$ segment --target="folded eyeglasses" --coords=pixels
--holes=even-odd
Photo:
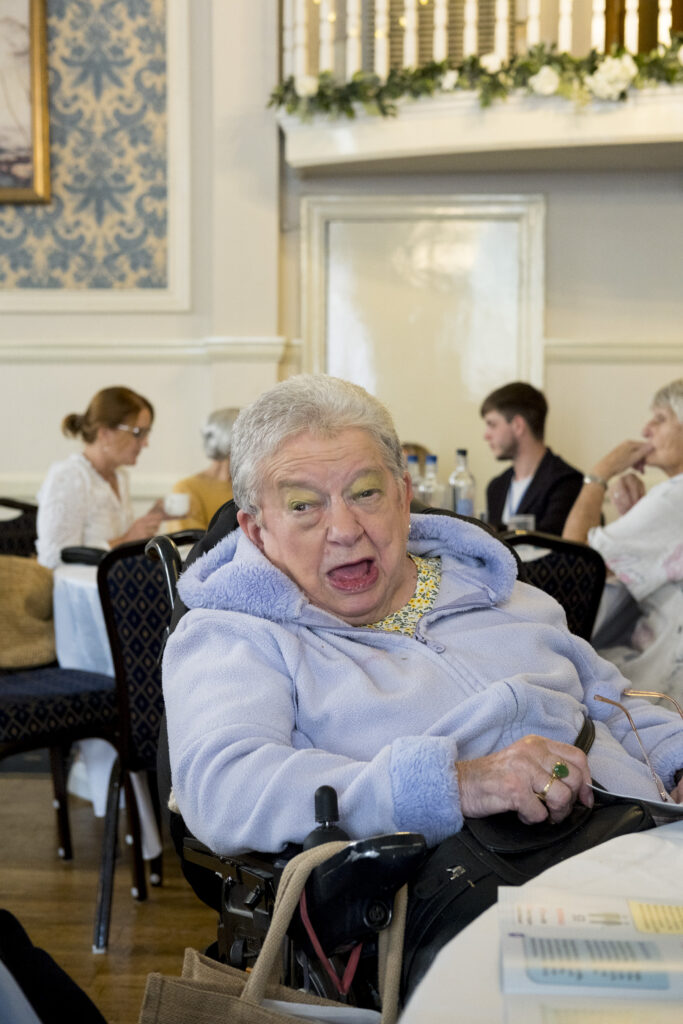
[[[644,760],[653,778],[661,799],[666,802],[670,800],[661,780],[655,771],[648,756],[631,715],[627,709],[622,703],[600,695],[596,694],[595,699],[602,702],[610,704],[620,709],[626,716],[642,752]],[[668,694],[655,691],[650,691],[631,689],[624,689],[623,696],[656,698],[669,701],[674,705],[683,720],[683,710],[675,698]]]

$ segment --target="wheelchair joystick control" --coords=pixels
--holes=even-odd
[[[306,850],[331,841],[345,841],[349,839],[348,834],[338,826],[339,817],[337,795],[333,787],[327,786],[320,786],[315,793],[315,819],[318,825],[304,840],[302,847]]]

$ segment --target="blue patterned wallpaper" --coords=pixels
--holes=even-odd
[[[167,287],[167,208],[165,0],[48,0],[48,57],[50,73],[50,116],[52,201],[46,206],[0,204],[0,289],[134,289]]]

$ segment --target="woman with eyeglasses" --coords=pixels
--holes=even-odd
[[[60,565],[62,549],[72,546],[86,546],[107,549],[120,543],[152,536],[158,532],[164,514],[160,503],[135,520],[130,497],[128,478],[123,467],[134,466],[143,448],[147,446],[154,415],[153,407],[146,398],[126,387],[110,387],[97,392],[84,414],[70,413],[62,421],[62,431],[67,436],[81,438],[85,444],[82,451],[52,465],[38,494],[37,541],[38,562],[50,569]]]

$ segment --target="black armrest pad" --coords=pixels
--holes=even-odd
[[[62,562],[71,564],[75,563],[91,565],[98,565],[99,563],[107,553],[106,549],[83,546],[71,546],[62,549],[61,554]]]

